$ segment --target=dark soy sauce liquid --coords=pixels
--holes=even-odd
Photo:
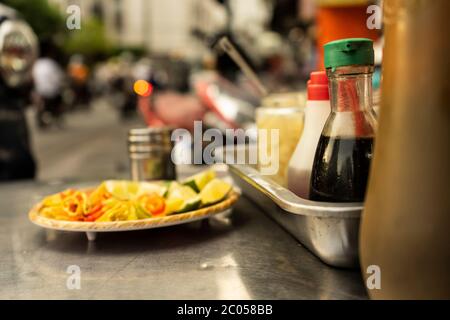
[[[369,137],[357,138],[350,138],[330,137],[322,135],[319,141],[311,175],[310,199],[315,201],[332,202],[362,202],[364,199],[369,172],[373,149],[373,138]]]

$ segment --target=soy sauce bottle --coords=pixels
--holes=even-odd
[[[374,60],[373,43],[370,39],[355,38],[335,41],[328,43],[324,46],[325,65],[329,81],[331,112],[323,129],[314,158],[310,184],[310,199],[315,201],[334,202],[362,202],[364,199],[373,151],[374,138],[376,127],[376,117],[372,107],[372,79]]]

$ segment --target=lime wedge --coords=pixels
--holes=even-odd
[[[165,210],[164,211],[163,216],[171,214],[177,212],[183,208],[184,200],[182,199],[174,198],[172,199],[167,199],[166,202]]]
[[[160,182],[162,183],[157,182],[153,183],[145,182],[140,182],[139,185],[138,196],[145,194],[154,193],[159,194],[157,195],[163,196],[165,195],[168,189],[167,184]]]
[[[205,186],[200,193],[200,197],[202,206],[207,206],[218,202],[224,199],[232,189],[232,186],[228,183],[222,180],[218,179],[213,179]]]
[[[181,183],[190,187],[197,192],[199,192],[203,189],[205,185],[216,177],[215,171],[213,170],[207,170],[202,172],[185,179]]]
[[[175,181],[171,181],[169,184],[167,194],[166,192],[166,197],[169,198],[171,193],[175,190],[180,188],[184,186],[179,183]]]
[[[197,194],[191,187],[177,184],[178,183],[173,183],[170,187],[169,189],[168,198],[180,198],[184,200],[186,200],[197,196]]]
[[[168,196],[166,202],[166,209],[165,214],[185,212],[197,209],[200,205],[201,201],[198,195],[191,187],[183,185],[173,182],[169,188]]]
[[[192,198],[184,201],[183,204],[183,206],[176,212],[179,213],[186,212],[195,210],[199,208],[201,203],[201,201],[198,195],[194,198]]]

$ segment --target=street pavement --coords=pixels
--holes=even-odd
[[[61,180],[70,181],[91,181],[115,178],[129,178],[129,168],[126,139],[128,129],[144,126],[144,122],[138,116],[134,119],[124,122],[120,120],[118,112],[105,100],[97,100],[92,106],[90,110],[84,110],[76,111],[65,114],[64,124],[62,129],[54,127],[44,130],[39,130],[36,125],[34,109],[30,108],[27,112],[27,118],[35,157],[38,163],[38,172],[37,179],[43,181]]]

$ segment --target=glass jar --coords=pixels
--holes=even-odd
[[[262,174],[266,175],[279,184],[283,186],[287,186],[287,171],[289,162],[303,131],[304,119],[304,115],[303,108],[299,107],[280,107],[261,107],[256,110],[256,122],[258,130],[258,167]],[[266,132],[266,138],[262,137],[262,132]],[[271,131],[275,129],[277,134],[273,135]]]

